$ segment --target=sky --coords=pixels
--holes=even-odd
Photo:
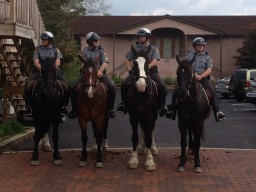
[[[134,15],[135,16],[150,15],[152,16],[169,14],[174,16],[177,15],[256,15],[256,0],[108,0],[104,1],[111,6],[109,11],[111,15],[116,16],[121,15],[130,16]]]

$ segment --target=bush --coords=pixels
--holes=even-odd
[[[118,76],[112,76],[111,80],[112,79],[114,81],[115,85],[120,85],[123,81],[123,79]]]
[[[16,134],[20,133],[24,133],[25,129],[23,126],[23,125],[16,121],[7,121],[7,122],[0,124],[0,141],[1,141]]]
[[[175,85],[176,83],[176,79],[175,79],[171,77],[166,77],[163,79],[166,85]]]

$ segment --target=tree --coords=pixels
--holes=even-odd
[[[71,83],[74,81],[79,74],[80,64],[79,60],[76,58],[80,51],[80,45],[75,39],[71,32],[71,25],[69,25],[73,20],[82,15],[87,15],[91,14],[98,15],[106,15],[109,5],[104,4],[104,0],[42,0],[37,0],[38,6],[45,25],[46,30],[52,32],[54,35],[55,42],[60,50],[63,56],[61,68],[64,75],[67,80]]]
[[[244,38],[245,39],[243,42],[243,46],[237,50],[237,51],[239,55],[234,57],[236,60],[236,65],[240,66],[240,68],[256,68],[256,23],[254,23],[244,27],[246,34]]]

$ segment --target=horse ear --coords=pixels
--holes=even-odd
[[[85,64],[86,62],[86,60],[83,56],[79,55],[78,56],[79,60],[83,63]]]
[[[180,63],[180,59],[178,55],[176,55],[176,60],[178,64]]]

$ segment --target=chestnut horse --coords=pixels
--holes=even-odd
[[[44,135],[48,133],[50,127],[52,124],[52,138],[54,145],[53,157],[54,159],[54,164],[59,165],[63,164],[62,158],[60,157],[58,143],[59,139],[58,130],[59,123],[61,122],[61,118],[60,111],[65,101],[65,95],[64,91],[68,89],[68,87],[63,87],[62,83],[57,80],[57,74],[56,76],[57,70],[55,64],[55,59],[49,59],[41,65],[40,79],[34,84],[32,92],[32,98],[31,105],[33,113],[32,115],[34,122],[35,128],[34,143],[33,154],[31,159],[30,164],[34,166],[39,165],[38,150],[38,146],[40,139],[44,137]]]
[[[202,172],[200,161],[200,153],[201,139],[203,138],[204,128],[204,124],[205,120],[209,117],[210,113],[210,104],[209,100],[210,96],[207,91],[202,87],[201,83],[196,80],[195,73],[192,67],[192,63],[194,62],[194,58],[190,61],[185,59],[181,60],[177,55],[176,58],[177,62],[179,65],[177,71],[177,84],[176,97],[178,101],[178,123],[179,129],[181,136],[181,151],[180,162],[177,171],[180,172],[184,172],[185,168],[186,157],[187,137],[187,132],[191,136],[189,137],[190,141],[193,145],[192,147],[194,152],[195,159],[194,160],[194,171],[199,173]]]
[[[156,166],[153,158],[151,150],[152,142],[152,135],[155,128],[155,124],[158,114],[157,112],[158,108],[158,97],[156,84],[153,82],[148,74],[149,72],[149,66],[150,60],[144,50],[136,51],[133,45],[131,49],[135,56],[133,61],[134,79],[129,86],[127,101],[127,108],[129,115],[130,119],[130,123],[132,127],[132,136],[133,150],[131,156],[131,158],[128,163],[128,167],[133,169],[137,167],[139,163],[138,156],[138,144],[139,140],[138,131],[138,126],[140,125],[144,134],[144,141],[146,149],[146,155],[145,170],[155,170]]]
[[[77,115],[82,134],[82,149],[81,156],[79,164],[82,167],[86,165],[87,159],[87,149],[86,151],[88,138],[87,131],[87,124],[89,121],[92,122],[92,127],[94,132],[94,136],[96,140],[97,147],[96,158],[96,162],[95,166],[99,168],[103,167],[102,152],[102,143],[103,139],[106,135],[108,124],[108,111],[106,87],[103,83],[98,81],[98,77],[97,75],[98,69],[95,63],[99,61],[93,61],[92,58],[86,59],[81,56],[79,56],[80,61],[84,64],[82,71],[82,80],[78,84],[76,91],[76,97],[75,102]]]

